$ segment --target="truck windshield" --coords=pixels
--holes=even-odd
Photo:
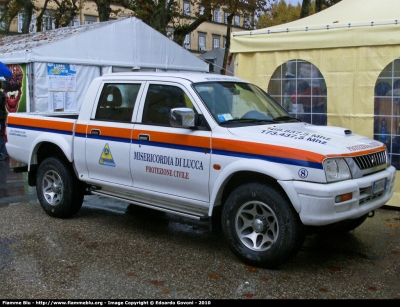
[[[258,87],[249,83],[239,82],[204,82],[194,84],[194,88],[211,114],[220,125],[225,125],[231,123],[241,123],[245,124],[270,122],[273,123],[281,121],[300,121],[293,117],[282,107],[266,93]]]

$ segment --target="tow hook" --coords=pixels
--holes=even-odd
[[[367,216],[369,218],[370,218],[374,217],[375,213],[375,211],[370,211]]]

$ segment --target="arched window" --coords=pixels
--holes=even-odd
[[[386,143],[389,151],[390,161],[395,168],[400,171],[400,108],[399,104],[400,100],[400,58],[398,58],[385,67],[379,76],[375,85],[374,104],[374,138],[382,142]]]
[[[268,93],[294,116],[306,122],[318,125],[327,125],[327,91],[325,81],[322,75],[317,67],[309,62],[297,59],[291,60],[283,64],[276,69],[271,78],[268,88]]]

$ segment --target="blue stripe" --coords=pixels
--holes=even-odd
[[[256,159],[275,163],[292,165],[311,168],[318,169],[324,169],[321,163],[295,159],[283,158],[272,156],[263,155],[222,150],[213,149],[213,154],[224,156],[236,157],[246,159]],[[211,150],[208,148],[170,144],[139,140],[132,140],[132,144],[138,144],[161,148],[204,153],[210,154]],[[110,141],[126,143],[130,143],[131,139],[106,136],[92,135],[87,135],[83,133],[76,133],[76,137],[95,139],[107,141]],[[52,129],[37,128],[15,125],[7,125],[11,128],[15,128],[61,134],[72,135],[72,132],[63,131]]]
[[[130,139],[126,138],[114,137],[108,136],[104,136],[92,134],[80,133],[76,133],[75,136],[81,138],[95,139],[100,140],[107,141],[111,141],[125,143],[130,143]]]
[[[213,149],[212,153],[217,155],[235,157],[247,159],[256,159],[275,163],[292,165],[311,168],[318,169],[324,169],[321,163],[295,159],[283,158],[272,156],[263,155],[230,151]],[[156,142],[133,140],[132,143],[135,144],[139,144],[156,147],[188,151],[197,152],[203,152],[210,153],[211,151],[207,148],[201,148],[197,147],[168,144]]]
[[[86,138],[86,133],[75,133],[75,137]]]
[[[187,151],[205,153],[210,153],[210,149],[206,148],[191,146],[180,145],[163,143],[159,142],[155,142],[139,140],[132,140],[132,144],[146,145],[148,146],[164,148]]]
[[[323,167],[321,163],[295,159],[283,158],[280,157],[263,155],[247,153],[243,153],[230,151],[220,150],[213,149],[213,154],[215,154],[225,156],[235,157],[247,159],[256,159],[275,163],[292,165],[311,168],[319,169],[323,169]]]
[[[83,137],[87,136],[88,139],[94,139],[107,141],[111,141],[125,143],[130,143],[130,138],[123,138],[117,137],[105,136],[90,134],[86,135],[86,134],[78,134],[75,136],[79,137]]]
[[[8,123],[7,128],[12,128],[28,130],[35,131],[45,132],[52,133],[68,135],[73,135],[73,132],[71,131],[60,130],[54,129],[45,128],[33,127],[19,125],[9,124]]]

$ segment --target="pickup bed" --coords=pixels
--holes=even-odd
[[[374,210],[384,205],[393,194],[396,171],[389,163],[385,144],[356,134],[346,128],[310,125],[292,116],[260,88],[239,78],[201,73],[155,73],[137,72],[108,74],[93,80],[87,92],[81,110],[76,113],[9,113],[7,121],[7,151],[12,158],[26,164],[26,168],[18,171],[29,171],[29,185],[36,186],[39,201],[45,212],[51,216],[61,218],[71,217],[80,210],[85,195],[100,195],[206,222],[210,227],[219,226],[232,252],[246,264],[267,268],[275,268],[297,255],[308,233],[331,231],[348,232],[361,225]]]

